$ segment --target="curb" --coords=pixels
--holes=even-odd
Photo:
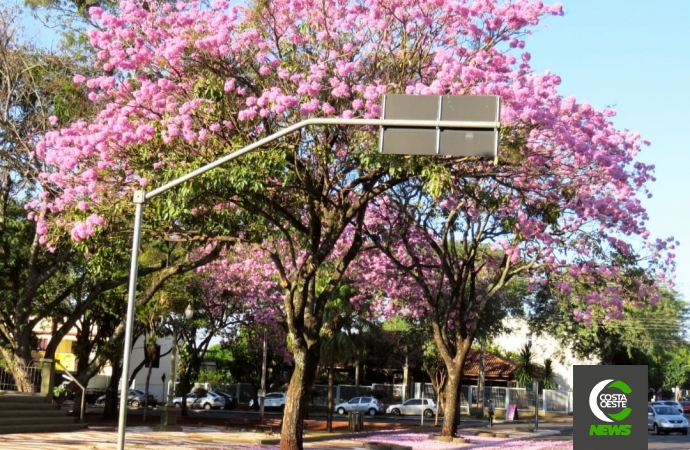
[[[341,432],[337,433],[329,433],[317,436],[311,436],[305,435],[303,438],[303,442],[319,442],[335,440],[354,440],[358,438],[389,434],[396,433],[396,434],[407,433],[418,433],[419,429],[410,429],[382,430],[377,430],[357,432],[349,432],[345,433]],[[253,443],[264,445],[276,445],[280,443],[280,438],[258,439]]]
[[[510,431],[502,432],[503,431],[490,432],[486,430],[473,428],[466,428],[463,434],[468,435],[470,431],[472,433],[469,437],[471,443],[463,445],[463,449],[479,448],[499,445],[505,443],[542,437],[560,435],[560,431],[544,429],[535,433]],[[302,442],[321,442],[335,440],[353,440],[363,437],[378,436],[385,437],[386,434],[391,433],[401,434],[402,433],[419,433],[421,430],[411,429],[401,430],[373,431],[354,433],[335,433],[322,436],[305,436]],[[487,434],[491,434],[500,440],[493,442],[474,444],[471,442],[473,437],[482,433]],[[278,445],[280,442],[280,438],[271,438],[269,439],[259,439],[252,443],[262,445]],[[390,444],[380,443],[370,443],[385,446],[390,446]]]
[[[544,430],[536,433],[519,435],[515,434],[509,434],[510,437],[506,439],[501,439],[500,441],[475,444],[471,443],[465,446],[463,446],[463,450],[468,449],[488,447],[505,444],[511,442],[549,436],[560,435],[561,433],[555,430]]]

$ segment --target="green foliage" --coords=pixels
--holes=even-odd
[[[367,341],[365,334],[376,326],[366,319],[366,309],[356,310],[350,300],[357,292],[347,283],[340,283],[339,288],[332,293],[326,304],[326,309],[324,313],[324,325],[320,333],[321,337],[320,356],[321,364],[330,367],[338,364],[347,365],[353,362],[360,362],[365,359],[367,352]],[[329,280],[327,276],[321,276],[320,283],[327,284]],[[317,295],[323,290],[317,285]]]
[[[557,385],[554,379],[555,374],[553,370],[552,359],[548,358],[544,360],[544,364],[541,370],[542,385],[544,389],[556,389]]]
[[[205,370],[201,370],[197,379],[197,383],[208,383],[212,385],[221,386],[238,383],[236,382],[240,381],[233,377],[231,373],[222,371],[215,370],[211,371]]]
[[[477,328],[476,339],[485,339],[490,340],[491,338],[510,331],[506,324],[505,319],[509,317],[524,317],[524,300],[527,295],[528,289],[528,284],[526,279],[522,277],[517,277],[510,280],[500,291],[492,301],[488,302],[481,314]]]
[[[62,398],[66,397],[72,393],[63,385],[58,385],[53,388],[53,397],[58,398]]]
[[[208,348],[216,364],[216,370],[222,373],[227,373],[229,377],[240,382],[249,383],[260,387],[263,353],[261,344],[263,335],[248,327],[244,327],[233,341],[219,344]],[[267,386],[271,386],[277,378],[278,374],[284,363],[269,348],[267,360]]]
[[[524,386],[531,384],[534,377],[537,376],[538,367],[534,360],[534,356],[530,346],[526,344],[519,350],[517,357],[514,361],[516,365],[515,380],[519,385]]]
[[[648,364],[651,368],[650,374],[655,382],[653,386],[668,388],[686,386],[690,384],[690,349],[687,344],[657,355],[653,355],[649,360]]]
[[[581,358],[598,358],[602,364],[635,365],[648,365],[649,381],[650,387],[674,386],[682,384],[687,379],[680,367],[690,363],[687,353],[688,344],[686,340],[685,324],[688,318],[688,306],[676,291],[665,290],[655,305],[644,304],[636,307],[628,306],[624,311],[626,315],[624,320],[593,321],[588,327],[581,321],[573,320],[572,315],[576,306],[570,303],[569,297],[551,297],[548,291],[541,291],[529,299],[529,314],[528,321],[531,329],[560,338],[562,343],[572,348],[575,355]],[[634,270],[627,280],[634,285]]]
[[[622,320],[594,321],[588,326],[581,321],[573,320],[573,310],[577,307],[569,302],[567,298],[552,298],[544,291],[530,299],[529,307],[530,311],[529,318],[530,329],[537,330],[561,337],[565,342],[572,345],[577,356],[582,357],[596,356],[608,364],[621,357],[633,358],[633,350],[639,350],[650,354],[665,347],[672,347],[682,342],[683,336],[683,329],[681,325],[687,315],[687,307],[672,291],[666,291],[656,305],[642,305],[638,307],[629,307],[625,310],[626,318]]]

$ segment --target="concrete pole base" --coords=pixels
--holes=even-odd
[[[177,416],[177,408],[173,406],[167,406],[167,405],[163,407],[161,415],[161,423],[154,428],[155,431],[182,431],[182,427],[178,425],[176,420]]]

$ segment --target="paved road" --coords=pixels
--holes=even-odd
[[[690,450],[690,435],[683,435],[679,433],[675,433],[668,435],[655,435],[649,431],[648,436],[648,449],[653,450]],[[559,424],[549,424],[548,428],[558,430],[562,433],[556,436],[545,436],[533,440],[537,441],[573,442],[572,427]]]
[[[669,435],[655,435],[650,432],[648,435],[648,448],[655,450],[690,450],[690,435],[683,436],[677,433]],[[570,442],[573,440],[571,423],[550,423],[542,425],[550,429],[560,431],[560,435],[552,436],[546,436],[535,439],[537,441]],[[190,412],[190,415],[197,417],[201,420],[205,417],[223,418],[234,417],[256,417],[259,413],[248,411],[215,411],[195,410]],[[376,416],[376,422],[399,422],[403,421],[413,423],[420,423],[420,417],[400,417]],[[470,426],[483,426],[483,421],[478,421],[464,417],[461,423]],[[266,417],[280,417],[282,413],[276,412],[266,412]],[[345,416],[334,415],[334,420],[339,421],[343,421],[347,420]],[[143,410],[130,410],[130,414],[142,414]],[[154,410],[150,410],[146,413],[153,416],[160,413]],[[325,414],[315,414],[313,418],[325,418]],[[94,408],[88,407],[89,411],[98,411],[98,408]],[[367,415],[364,420],[371,420]],[[507,427],[508,423],[502,426]]]
[[[690,449],[690,435],[683,435],[679,433],[675,433],[667,435],[655,435],[650,432],[648,436],[648,449],[653,449],[686,450]]]
[[[259,413],[255,411],[237,410],[211,410],[195,409],[193,410],[188,410],[188,414],[193,417],[198,417],[201,422],[205,418],[221,419],[236,418],[241,418],[258,419]],[[373,417],[366,415],[364,417],[365,423],[369,421],[374,421],[382,423],[399,423],[422,424],[421,416],[403,416],[377,415]],[[478,420],[466,417],[462,417],[460,422],[475,425],[486,422],[486,420]],[[265,413],[265,417],[270,418],[281,418],[284,413],[277,411],[267,411]],[[128,415],[143,415],[145,409],[141,408],[128,408]],[[103,407],[87,405],[86,413],[97,413],[103,411]],[[326,413],[310,413],[310,419],[322,420],[326,420]],[[349,418],[345,415],[334,414],[332,419],[336,422],[347,422]],[[161,410],[150,408],[145,412],[149,416],[159,416]],[[424,418],[424,425],[429,425],[434,423],[434,418]],[[439,423],[443,423],[443,417],[439,417]]]

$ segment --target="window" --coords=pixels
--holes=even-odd
[[[358,404],[360,400],[360,399],[361,398],[357,397],[352,399],[347,403],[352,404]]]

